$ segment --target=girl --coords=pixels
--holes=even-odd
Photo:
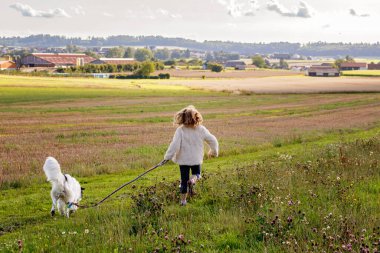
[[[201,164],[203,163],[204,147],[203,142],[205,141],[210,147],[208,154],[209,157],[218,157],[218,142],[215,136],[210,133],[202,124],[203,119],[201,114],[194,108],[196,107],[190,105],[177,113],[174,118],[174,124],[178,125],[172,141],[164,157],[165,161],[172,160],[176,163],[179,164],[181,177],[181,205],[186,205],[187,192],[191,196],[193,193],[193,187],[197,180],[201,178]],[[190,171],[191,170],[192,176],[190,179]]]

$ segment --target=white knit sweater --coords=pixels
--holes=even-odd
[[[181,126],[177,128],[172,141],[165,155],[164,160],[172,160],[176,163],[180,165],[198,165],[203,163],[204,149],[204,140],[208,144],[211,150],[212,155],[216,157],[218,156],[218,142],[215,136],[210,133],[204,126],[200,125],[195,127],[189,127]]]

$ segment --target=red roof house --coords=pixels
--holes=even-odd
[[[97,59],[91,62],[91,64],[104,64],[119,65],[117,64],[123,65],[128,64],[132,64],[138,62],[133,58],[99,58],[101,59]]]
[[[366,70],[367,68],[367,63],[351,62],[345,62],[341,63],[340,69],[343,70]]]
[[[309,76],[313,76],[330,77],[336,77],[340,76],[340,74],[338,70],[334,68],[329,66],[313,65],[308,69],[307,73]]]
[[[16,69],[16,63],[10,60],[1,61],[0,59],[0,70],[11,70]]]
[[[95,58],[88,56],[84,54],[76,54],[56,53],[34,53],[25,57],[21,61],[22,65],[29,67],[65,67],[82,65],[87,64],[95,60]]]

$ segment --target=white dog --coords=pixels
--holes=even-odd
[[[62,174],[59,163],[56,159],[52,157],[48,157],[45,162],[43,169],[47,177],[47,181],[51,182],[52,186],[51,194],[52,202],[51,215],[54,216],[55,214],[55,208],[57,207],[60,214],[69,217],[70,213],[76,211],[78,207],[74,204],[78,204],[82,197],[82,190],[84,190],[76,179],[67,174]]]

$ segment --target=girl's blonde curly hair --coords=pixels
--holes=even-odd
[[[202,124],[203,120],[203,118],[202,116],[193,105],[189,105],[178,112],[176,114],[174,117],[174,124],[177,125],[183,125],[187,127],[194,127],[199,125]]]

